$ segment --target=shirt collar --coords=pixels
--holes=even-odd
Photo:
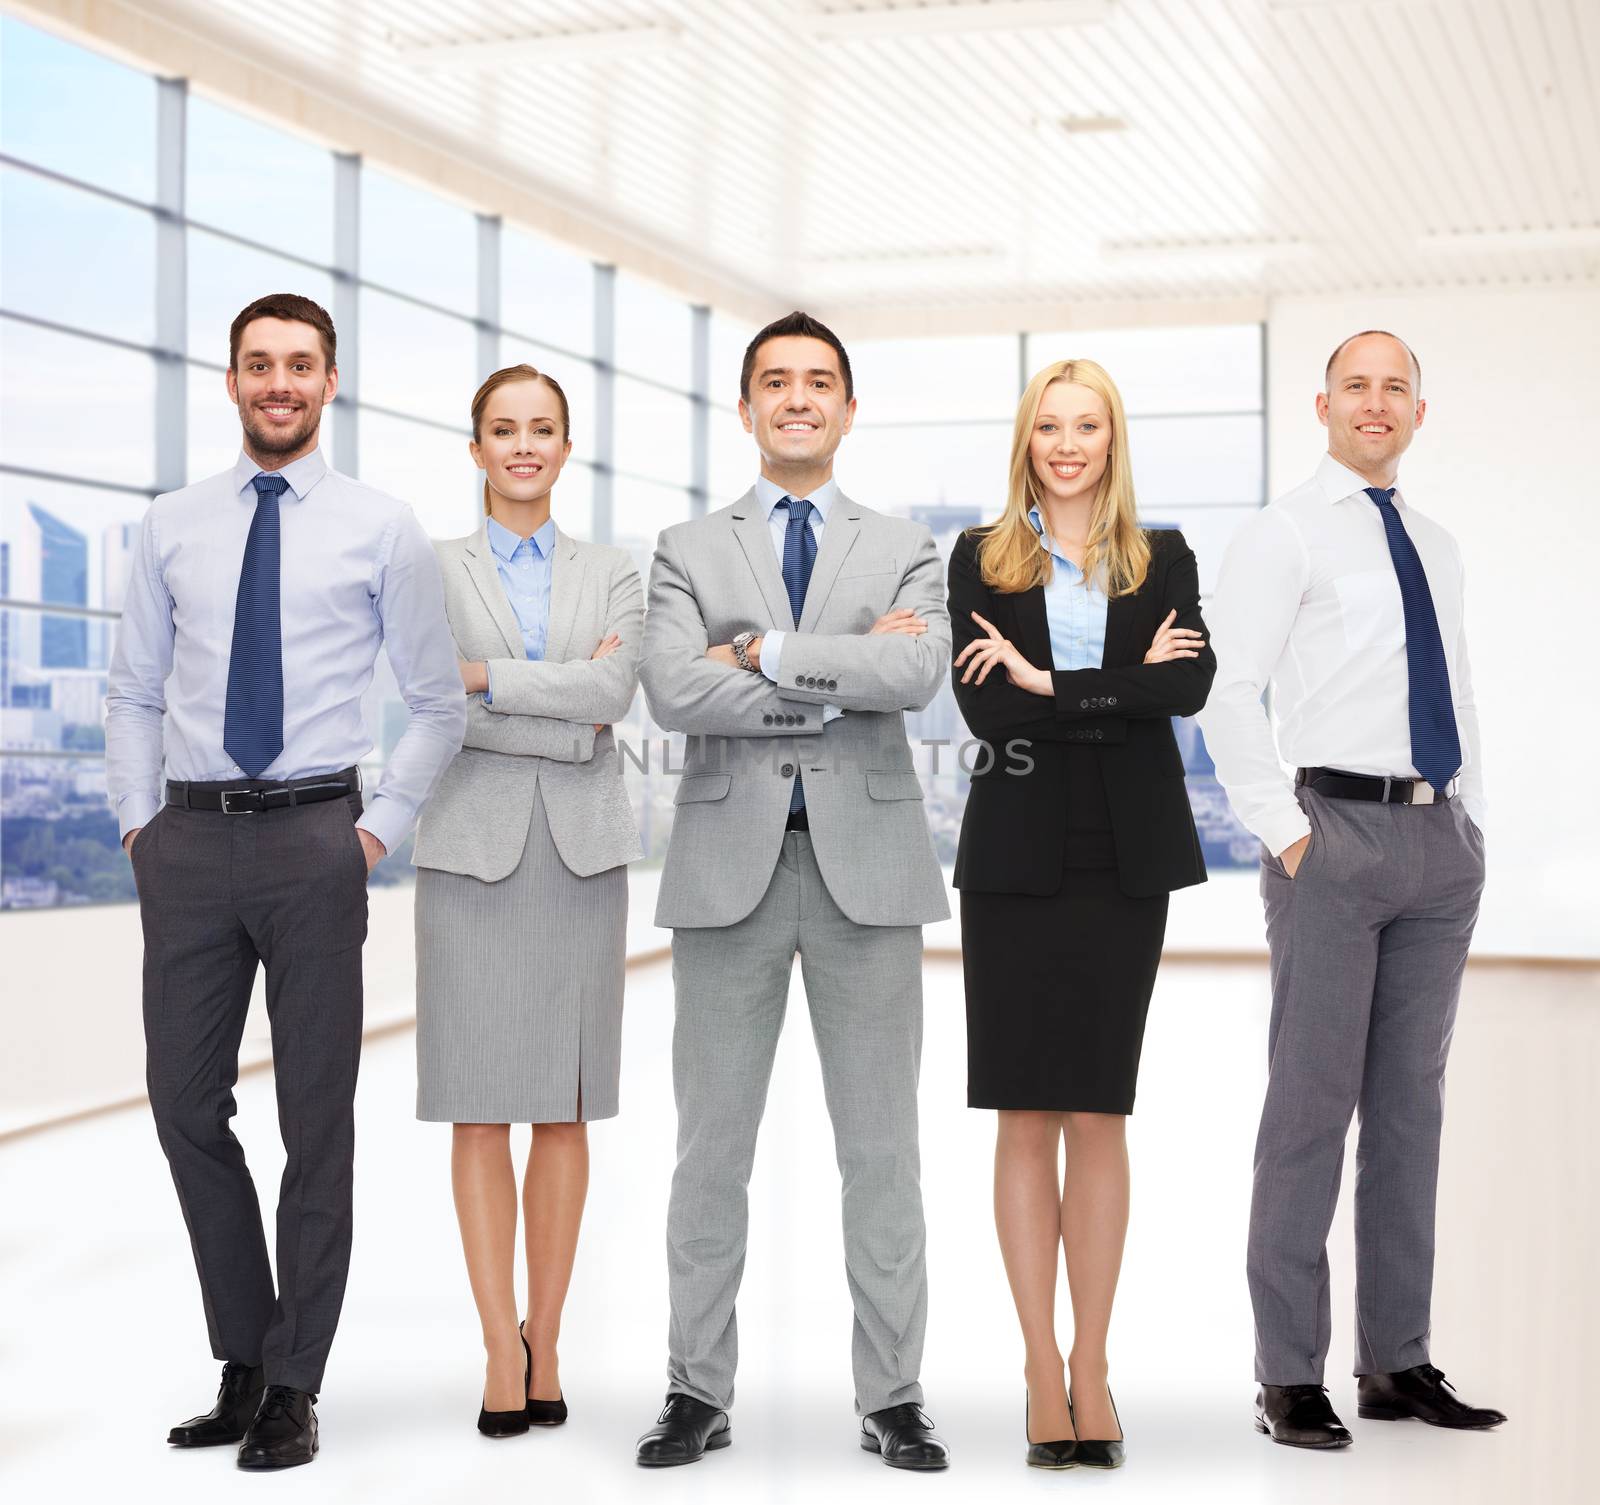
[[[758,476],[755,487],[757,496],[764,516],[770,521],[774,508],[790,494],[765,476]],[[821,523],[826,523],[830,509],[839,494],[837,483],[830,479],[808,496],[820,516]]]
[[[527,541],[491,516],[486,518],[486,530],[490,547],[498,558],[509,564],[525,542],[531,544],[533,552],[541,559],[548,558],[555,544],[556,528],[553,517],[547,518],[546,522]]]
[[[1332,505],[1355,496],[1361,496],[1364,501],[1370,500],[1364,495],[1370,483],[1330,454],[1324,454],[1318,466],[1315,479],[1325,498]],[[1397,485],[1394,491],[1393,501],[1397,506],[1404,507],[1404,499]]]
[[[1056,546],[1052,535],[1046,535],[1038,506],[1029,509],[1028,518],[1032,526],[1055,560],[1064,565],[1071,571],[1074,578],[1081,578],[1082,572],[1076,563],[1062,553]]]
[[[302,501],[330,470],[319,447],[290,464],[264,473],[281,475],[288,482],[288,495]],[[233,471],[237,494],[254,502],[255,495],[252,483],[255,476],[265,470],[241,450]]]

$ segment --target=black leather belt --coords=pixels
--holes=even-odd
[[[1407,779],[1362,775],[1329,768],[1301,768],[1296,773],[1296,786],[1305,785],[1326,797],[1408,805],[1425,805],[1452,799],[1457,792],[1458,780],[1453,778],[1442,793],[1437,791],[1424,779]]]
[[[188,809],[215,811],[230,815],[255,814],[347,797],[362,790],[360,768],[351,767],[340,772],[281,782],[250,781],[248,787],[225,787],[210,783],[167,781],[167,803]]]
[[[791,831],[809,831],[808,813],[803,806],[801,809],[792,811],[788,815],[785,829]]]

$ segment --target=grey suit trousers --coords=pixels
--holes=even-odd
[[[1396,1372],[1428,1361],[1436,1199],[1445,1069],[1466,957],[1484,882],[1483,839],[1457,798],[1423,807],[1325,798],[1303,787],[1297,792],[1313,828],[1310,844],[1293,880],[1276,857],[1263,853],[1261,882],[1271,959],[1272,1006],[1269,1033],[1269,1081],[1256,1149],[1247,1269],[1256,1322],[1256,1379],[1277,1385],[1321,1383],[1330,1339],[1329,1270],[1325,1246],[1339,1190],[1346,1137],[1353,1111],[1360,1113],[1355,1200],[1357,1275],[1355,1374]]]
[[[131,854],[139,894],[144,943],[143,989],[149,1099],[190,1236],[214,1358],[264,1366],[266,1382],[317,1393],[342,1305],[350,1255],[355,1092],[363,1026],[362,950],[367,928],[367,866],[354,826],[361,800],[357,796],[239,817],[166,805],[136,837]],[[255,1186],[232,1128],[239,1047],[257,967],[264,965],[280,1129],[287,1155],[277,1208],[277,1280],[275,1288]]]
[[[852,1348],[856,1407],[861,1414],[922,1398],[919,1375],[927,1308],[924,1225],[919,1178],[917,1097],[922,1031],[921,926],[858,926],[839,910],[821,877],[807,832],[787,832],[766,894],[749,916],[730,926],[674,930],[673,965],[676,1005],[673,1057],[678,1116],[678,1156],[668,1214],[670,1388],[722,1408],[732,1404],[737,1353],[736,1302],[747,1242],[747,1189],[795,958],[799,952],[841,1175],[845,1267],[855,1313]]]

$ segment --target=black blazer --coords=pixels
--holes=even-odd
[[[1163,618],[1176,607],[1174,626],[1206,631],[1201,615],[1196,557],[1176,530],[1147,530],[1153,558],[1140,591],[1109,602],[1103,668],[1052,672],[1054,697],[1038,697],[1011,684],[1001,668],[992,669],[983,685],[961,683],[961,670],[951,669],[956,700],[970,731],[990,746],[992,757],[976,757],[955,866],[954,886],[981,892],[1056,893],[1063,880],[1067,746],[1088,744],[1100,761],[1113,830],[1120,886],[1129,896],[1149,896],[1204,882],[1207,874],[1169,718],[1194,715],[1205,703],[1217,664],[1208,640],[1198,657],[1147,666],[1142,661]],[[977,544],[982,530],[967,530],[952,548],[948,576],[954,654],[983,633],[970,616],[975,609],[1039,668],[1053,664],[1043,587],[1007,595],[993,591],[981,580]]]

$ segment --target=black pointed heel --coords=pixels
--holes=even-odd
[[[490,1411],[481,1407],[476,1428],[484,1436],[496,1439],[525,1434],[529,1429],[529,1419],[526,1408],[508,1411]],[[525,1371],[524,1394],[531,1379],[531,1352],[522,1336],[519,1323],[519,1338],[523,1345],[525,1353]]]
[[[525,1416],[530,1426],[552,1427],[564,1424],[568,1418],[568,1409],[563,1395],[552,1401],[530,1398],[526,1400]],[[529,1381],[531,1384],[531,1350],[528,1350],[528,1363]],[[527,1351],[526,1339],[524,1334],[522,1340]],[[519,1325],[519,1335],[523,1331]]]
[[[1027,1444],[1026,1464],[1031,1467],[1060,1471],[1077,1466],[1077,1443],[1076,1439],[1034,1443],[1030,1440],[1029,1399],[1025,1392],[1025,1440]]]
[[[1122,1466],[1126,1460],[1123,1440],[1080,1440],[1077,1445],[1076,1460],[1080,1466],[1105,1469],[1114,1469]],[[1118,1431],[1122,1429],[1114,1398],[1108,1386],[1107,1392],[1118,1426]],[[1069,1411],[1072,1411],[1075,1431],[1077,1425],[1070,1390],[1068,1395]]]

